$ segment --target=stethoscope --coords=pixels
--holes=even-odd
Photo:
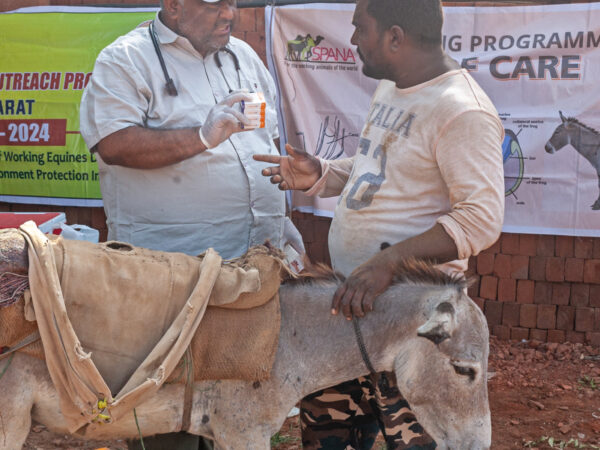
[[[166,90],[170,96],[176,96],[179,95],[172,79],[169,75],[158,41],[154,27],[154,20],[148,25],[149,32],[155,51],[160,63],[166,82]],[[218,52],[223,51],[227,53],[232,57],[237,76],[239,90],[241,87],[240,67],[238,58],[232,50],[226,47],[223,47],[214,53],[214,60],[229,90],[229,94],[233,91],[222,68],[222,64]]]

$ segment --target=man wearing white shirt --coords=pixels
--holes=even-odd
[[[81,105],[81,133],[91,151],[97,152],[101,187],[109,232],[108,237],[152,249],[198,254],[213,246],[225,259],[241,255],[252,245],[261,244],[267,239],[280,248],[283,244],[285,205],[284,193],[274,192],[260,174],[261,164],[251,159],[254,153],[279,154],[274,140],[278,140],[275,85],[263,63],[249,45],[230,36],[235,9],[235,1],[165,0],[151,28],[141,27],[119,38],[100,53]],[[263,92],[266,102],[266,127],[243,132],[247,118],[241,114],[240,102],[249,99],[240,89]],[[169,95],[164,73],[150,36],[153,29],[168,74],[172,79],[178,95]]]
[[[97,59],[92,76],[82,98],[80,113],[80,131],[89,149],[97,154],[101,189],[107,220],[109,238],[156,250],[181,252],[196,255],[212,247],[225,259],[241,256],[251,246],[264,243],[267,239],[280,248],[288,241],[297,249],[302,247],[301,238],[285,214],[285,194],[274,190],[260,174],[263,164],[252,160],[255,153],[279,154],[275,142],[278,138],[275,85],[263,63],[249,45],[230,36],[236,7],[235,0],[162,0],[160,10],[150,27],[139,27],[103,49]],[[248,129],[251,121],[242,113],[243,102],[250,100],[247,91],[262,92],[266,101],[265,128]],[[184,444],[166,441],[145,445],[149,449],[198,448],[198,440],[189,445]],[[190,436],[183,436],[183,440],[195,440]]]

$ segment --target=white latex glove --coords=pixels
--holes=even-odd
[[[305,248],[303,242],[302,236],[289,217],[285,217],[284,223],[283,238],[283,245],[289,244],[301,255],[305,255]]]
[[[205,122],[199,130],[199,135],[204,145],[208,148],[214,148],[227,139],[234,133],[242,131],[244,125],[250,126],[250,120],[239,111],[233,108],[233,105],[242,101],[251,101],[252,97],[245,91],[235,91],[211,108]]]

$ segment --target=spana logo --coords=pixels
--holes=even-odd
[[[326,45],[320,45],[322,41],[326,43],[326,39],[319,34],[314,38],[308,32],[305,36],[298,34],[295,39],[289,40],[287,42],[286,60],[291,61],[299,61],[313,63],[335,63],[356,64],[356,59],[352,49],[346,48],[330,47]]]
[[[287,52],[286,59],[292,61],[309,61],[312,57],[312,51],[320,42],[324,40],[324,37],[319,35],[315,38],[313,38],[310,33],[304,36],[299,35],[293,40],[288,40],[287,45]]]

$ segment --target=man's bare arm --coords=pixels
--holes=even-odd
[[[177,163],[203,152],[206,148],[199,137],[198,131],[200,127],[166,130],[157,130],[136,126],[132,126],[113,133],[101,140],[95,147],[104,162],[110,165],[118,165],[131,168],[142,169],[156,169]]]

